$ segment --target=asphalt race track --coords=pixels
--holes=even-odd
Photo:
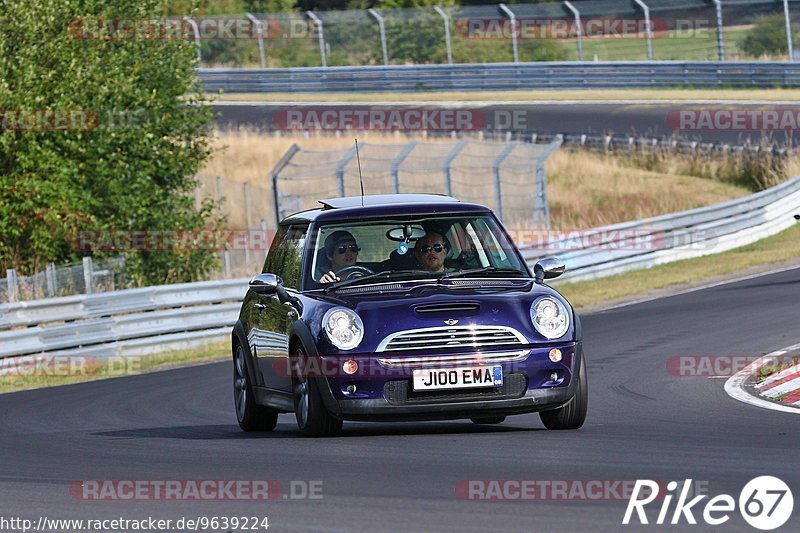
[[[475,112],[487,126],[479,129],[546,134],[579,134],[633,136],[653,138],[677,138],[692,141],[726,144],[758,144],[763,140],[777,144],[798,146],[799,136],[779,131],[763,134],[759,131],[737,130],[733,128],[711,131],[707,129],[676,131],[676,114],[682,110],[700,111],[739,110],[762,111],[767,110],[792,111],[797,115],[797,105],[787,103],[729,103],[683,102],[666,103],[572,102],[567,103],[547,102],[509,103],[467,102],[452,104],[437,102],[421,105],[383,103],[351,104],[304,103],[300,104],[242,103],[227,102],[213,104],[213,109],[218,114],[216,122],[221,129],[245,127],[268,131],[276,129],[276,113],[284,113],[289,109],[360,109],[411,109],[416,108],[435,109],[455,107]],[[516,120],[516,128],[511,120]]]
[[[466,421],[388,424],[346,423],[343,437],[326,440],[301,438],[292,415],[283,415],[274,434],[244,434],[235,423],[229,362],[104,381],[0,396],[0,515],[32,518],[167,518],[209,516],[268,516],[271,530],[541,531],[644,530],[645,526],[620,526],[627,501],[479,501],[458,499],[455,489],[459,480],[518,479],[555,480],[699,480],[707,483],[708,493],[738,495],[745,483],[758,475],[778,475],[800,496],[800,430],[795,415],[755,408],[731,399],[722,391],[725,380],[671,375],[665,363],[673,355],[759,355],[797,343],[800,330],[800,268],[589,315],[582,319],[589,365],[590,405],[587,423],[580,431],[548,432],[535,415],[514,416],[499,426],[475,426]],[[69,494],[72,481],[93,479],[136,480],[266,479],[279,481],[287,494],[291,480],[322,480],[322,499],[254,501],[83,501]],[[751,530],[736,510],[719,530]],[[785,529],[796,530],[800,513],[796,507]],[[651,523],[659,510],[648,506]],[[708,531],[705,524],[685,528]],[[702,508],[694,514],[702,524]]]

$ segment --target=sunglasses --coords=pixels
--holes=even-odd
[[[432,246],[430,245],[424,245],[420,247],[420,252],[423,253],[428,253],[432,251],[432,250],[437,253],[438,253],[442,252],[445,248],[443,244],[436,244]]]
[[[335,248],[335,252],[339,254],[343,254],[347,252],[348,250],[351,252],[356,253],[360,252],[361,248],[357,245],[356,244],[353,244],[349,245],[342,245]]]

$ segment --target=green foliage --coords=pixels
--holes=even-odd
[[[757,18],[752,28],[748,30],[746,36],[739,45],[742,51],[749,56],[758,57],[765,55],[783,55],[787,54],[787,40],[785,22],[785,16],[781,13],[773,13],[775,14],[764,15]],[[792,27],[793,35],[796,35],[799,28]]]
[[[7,120],[0,134],[0,269],[14,267],[26,273],[41,270],[47,262],[72,262],[84,255],[106,256],[117,252],[78,249],[81,234],[106,230],[185,231],[216,227],[219,221],[213,204],[205,204],[199,212],[194,209],[193,176],[210,153],[207,129],[212,115],[207,106],[199,104],[200,90],[194,69],[195,53],[193,43],[183,40],[85,39],[72,22],[82,18],[125,19],[146,19],[165,15],[158,0],[63,0],[57,3],[50,0],[0,1],[0,109],[13,118],[15,112],[68,112],[87,121],[70,129],[26,128]],[[193,248],[130,252],[131,275],[143,284],[186,281],[203,277],[216,262],[214,251]],[[101,32],[89,32],[89,36],[100,37]]]

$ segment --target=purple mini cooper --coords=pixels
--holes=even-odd
[[[564,264],[552,256],[540,260],[531,272],[500,222],[486,206],[460,202],[447,196],[398,194],[340,198],[321,201],[321,207],[290,216],[281,222],[261,272],[252,279],[232,334],[234,397],[238,423],[244,431],[270,431],[276,426],[278,413],[294,412],[301,432],[307,436],[334,436],[341,432],[344,420],[379,421],[469,419],[478,424],[499,424],[509,415],[537,412],[547,429],[578,429],[585,420],[588,401],[587,377],[579,318],[566,300],[543,281],[564,273]]]

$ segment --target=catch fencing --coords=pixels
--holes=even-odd
[[[319,198],[359,195],[361,190],[360,177],[362,176],[366,194],[418,193],[445,194],[465,201],[489,205],[504,222],[522,227],[547,228],[550,224],[544,163],[562,144],[560,135],[548,144],[535,144],[517,141],[507,142],[474,141],[465,139],[439,142],[414,141],[400,144],[381,144],[359,143],[357,155],[355,147],[339,150],[304,150],[294,144],[270,174],[275,194],[275,211],[278,221],[292,212],[317,207]]]
[[[203,17],[199,26],[193,24],[187,36],[196,38],[201,66],[280,68],[325,66],[487,63],[546,61],[613,61],[668,60],[704,61],[792,59],[800,23],[800,0],[573,0],[552,2],[360,10],[241,14],[218,17],[243,22],[241,34],[221,38],[218,31],[206,31],[208,17]]]

